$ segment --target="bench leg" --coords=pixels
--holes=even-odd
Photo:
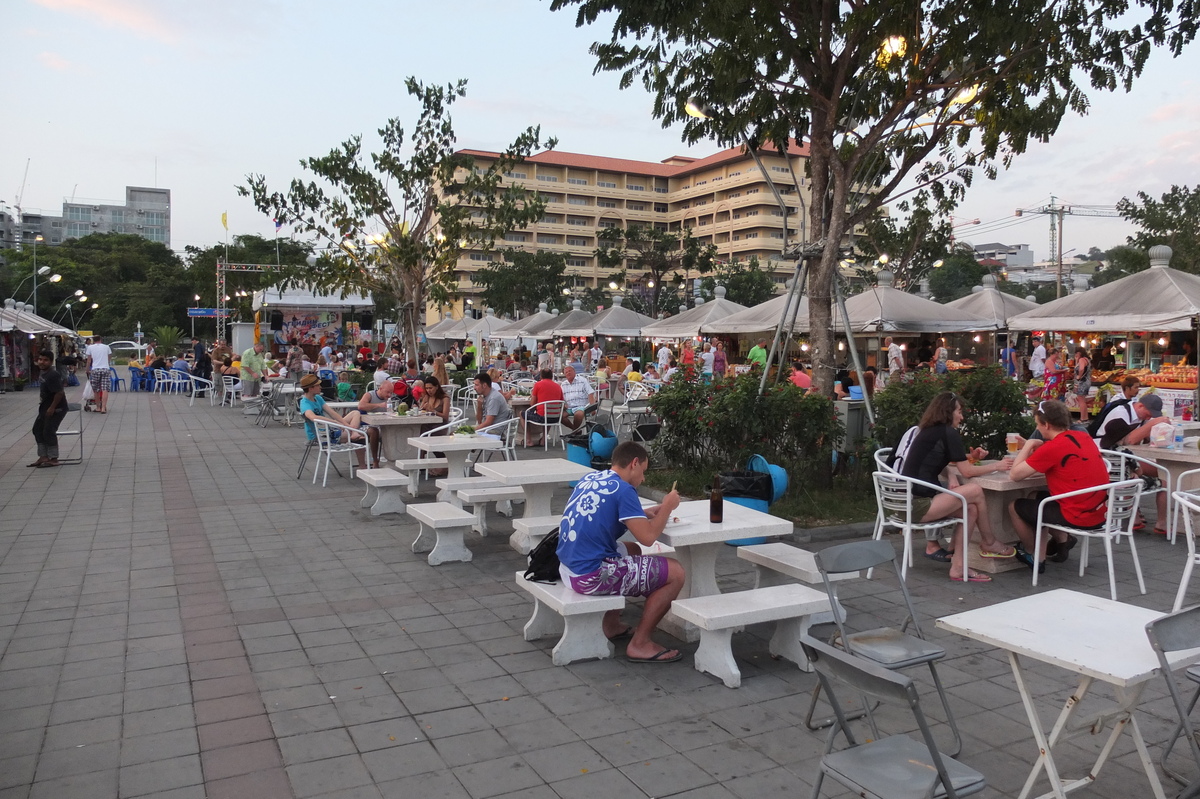
[[[424,522],[419,522],[419,530],[418,535],[411,547],[411,551],[415,553],[424,553],[433,551],[436,541],[436,532],[428,529]]]
[[[474,556],[464,543],[464,527],[436,530],[436,542],[433,549],[428,556],[427,561],[432,567],[447,562],[470,562]]]
[[[527,555],[540,543],[544,536],[515,530],[510,536],[509,541],[510,548],[522,555]]]
[[[497,511],[499,514],[508,518],[512,518],[514,514],[512,502],[511,500],[504,500],[497,503]]]
[[[436,496],[436,501],[449,503],[461,508],[461,503],[457,501],[456,492],[450,491],[446,489],[439,489],[439,490]]]
[[[378,492],[377,487],[371,484],[367,484],[364,496],[360,502],[360,507],[365,508],[371,508],[376,502],[378,498]]]
[[[376,516],[394,513],[404,513],[407,507],[400,494],[400,487],[377,488],[375,500],[370,509],[371,515]]]
[[[472,529],[482,537],[486,537],[488,533],[486,517],[487,507],[487,502],[479,502],[474,504],[473,509],[475,520],[472,525]]]
[[[811,672],[813,668],[805,656],[800,643],[800,637],[806,634],[813,618],[809,616],[802,616],[797,618],[779,620],[776,624],[775,630],[769,644],[769,653],[775,657],[781,657],[795,663],[802,671]]]
[[[699,644],[694,659],[696,670],[717,676],[729,688],[740,687],[741,679],[740,671],[733,656],[731,645],[732,629],[701,630]]]
[[[551,609],[535,598],[534,610],[529,620],[524,627],[524,641],[534,641],[549,635],[561,635],[564,625],[562,616]]]
[[[419,492],[419,478],[420,470],[412,470],[407,473],[409,481],[408,485],[406,487],[408,494],[413,497],[417,496]]]
[[[605,636],[603,630],[603,612],[569,615],[564,620],[564,629],[561,638],[552,651],[552,661],[554,665],[563,666],[579,660],[612,658],[615,653],[615,647]]]

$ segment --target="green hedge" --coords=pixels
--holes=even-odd
[[[920,372],[910,381],[896,381],[875,394],[876,438],[880,447],[894,447],[907,429],[918,422],[933,397],[944,391],[954,391],[964,400],[964,421],[961,429],[965,440],[971,446],[982,446],[993,454],[1006,453],[1005,434],[1014,431],[1027,437],[1033,430],[1032,418],[1026,415],[1028,403],[1020,384],[1008,378],[1001,366],[988,366],[961,372],[950,372],[944,375]]]

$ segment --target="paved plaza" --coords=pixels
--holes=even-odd
[[[371,517],[358,507],[363,489],[331,473],[328,489],[295,476],[304,441],[303,428],[257,427],[238,411],[147,394],[116,393],[106,415],[87,414],[85,464],[31,470],[36,391],[0,395],[0,799],[300,797],[502,797],[545,798],[807,796],[825,739],[802,724],[815,677],[767,654],[768,626],[756,625],[733,639],[744,682],[734,691],[691,666],[695,645],[659,638],[687,653],[679,664],[640,665],[617,658],[553,667],[549,640],[525,642],[521,633],[532,603],[512,582],[525,560],[506,546],[511,522],[495,515],[488,538],[468,537],[474,561],[433,567],[409,550],[417,528],[406,516]],[[1004,653],[936,629],[934,618],[1031,593],[1027,569],[1000,575],[989,585],[950,583],[945,566],[918,558],[908,581],[926,632],[949,650],[940,670],[966,741],[961,759],[988,776],[987,797],[1017,795],[1037,751]],[[1138,596],[1127,546],[1117,548],[1121,600],[1169,611],[1187,550],[1145,534],[1138,538],[1148,592]],[[893,577],[846,583],[840,594],[857,626],[899,623],[901,602]],[[1127,799],[1150,794],[1132,743],[1124,736],[1095,784],[1078,795]],[[1108,597],[1105,563],[1094,551],[1087,577],[1077,577],[1077,549],[1067,566],[1052,565],[1038,591],[1066,587]],[[1138,719],[1156,759],[1174,713],[1161,679],[1153,680]],[[1030,666],[1048,724],[1076,684],[1063,671]],[[1061,746],[1058,761],[1066,776],[1080,776],[1106,739],[1102,734]],[[728,547],[717,564],[723,590],[750,587],[751,569]],[[915,671],[929,715],[944,717],[926,673]],[[886,732],[906,724],[903,713],[889,708],[878,715]],[[842,795],[827,781],[824,795]],[[532,448],[520,458],[546,457]]]

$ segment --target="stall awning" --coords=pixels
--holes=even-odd
[[[700,335],[702,326],[721,320],[741,311],[747,310],[745,306],[725,299],[725,287],[717,286],[715,290],[715,299],[680,313],[675,316],[657,321],[643,328],[642,335],[648,338],[690,338]]]

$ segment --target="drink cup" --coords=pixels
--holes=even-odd
[[[1009,454],[1014,454],[1018,452],[1019,448],[1019,434],[1015,433],[1007,433],[1006,438],[1007,450]]]

